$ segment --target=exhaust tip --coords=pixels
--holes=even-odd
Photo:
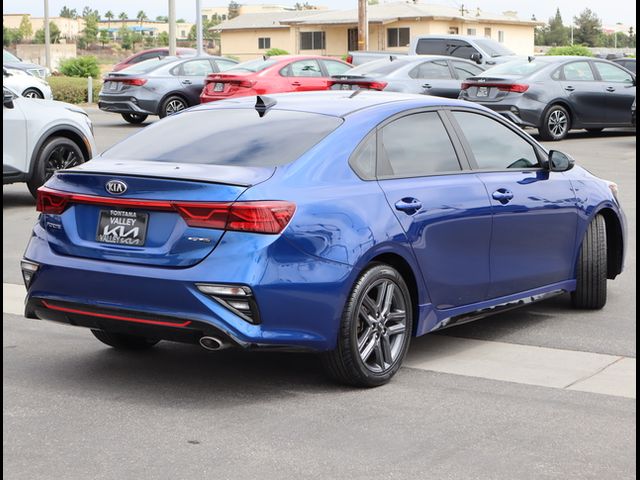
[[[199,339],[199,343],[204,349],[213,351],[220,350],[225,348],[225,344],[219,339],[215,337],[208,336],[204,336]]]

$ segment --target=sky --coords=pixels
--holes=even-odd
[[[520,0],[516,2],[512,0],[471,0],[467,3],[460,0],[421,0],[425,3],[443,4],[458,7],[463,3],[468,10],[473,11],[478,7],[487,12],[500,13],[506,10],[516,10],[521,19],[530,19],[533,14],[538,20],[545,21],[554,14],[559,7],[565,24],[569,25],[575,15],[585,8],[591,8],[602,20],[604,26],[612,26],[618,23],[635,26],[636,4],[635,0],[587,0],[583,3],[575,0]],[[111,9],[116,15],[123,11],[134,17],[141,9],[151,18],[161,15],[167,15],[167,0],[49,0],[50,15],[56,17],[62,7],[76,8],[79,12],[87,5],[101,13]],[[43,16],[44,0],[3,0],[3,13],[29,13],[35,16]],[[195,0],[175,0],[177,13],[177,17],[190,21],[195,21]],[[331,9],[351,9],[357,7],[357,0],[306,0],[313,4],[324,5]],[[274,3],[286,5],[294,5],[297,0],[236,0],[243,4]],[[229,1],[201,0],[202,7],[227,5]]]

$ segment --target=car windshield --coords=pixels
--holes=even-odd
[[[481,48],[493,58],[503,56],[510,56],[515,55],[515,53],[497,42],[492,40],[484,39],[480,39],[475,41]]]
[[[258,72],[263,70],[277,63],[277,60],[273,59],[257,59],[241,63],[235,66],[231,69],[224,72],[227,73],[232,73],[236,71],[241,71]]]
[[[167,57],[161,58],[155,57],[150,59],[145,60],[123,69],[118,73],[132,73],[136,74],[147,73],[152,71],[158,68],[163,65],[174,62],[177,59],[174,57]]]
[[[215,109],[181,113],[154,124],[114,146],[104,153],[104,158],[198,164],[261,167],[273,167],[293,162],[339,126],[343,120],[336,117],[312,113],[275,110],[270,110],[261,117],[255,109]]]
[[[3,62],[20,62],[20,59],[13,55],[9,52],[5,50],[3,50]]]
[[[397,59],[391,60],[388,58],[387,58],[365,63],[352,69],[347,72],[348,75],[383,76],[391,73],[406,65],[407,61]]]
[[[526,60],[528,59],[515,60],[495,66],[483,72],[480,76],[487,77],[492,77],[498,75],[505,75],[523,77],[540,70],[549,64],[549,62],[535,58],[531,61]]]

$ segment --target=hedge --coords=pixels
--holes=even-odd
[[[87,103],[88,92],[87,91],[87,84],[88,82],[86,78],[69,77],[59,76],[50,76],[47,80],[51,87],[54,99],[60,101],[75,104]],[[99,92],[103,82],[99,79],[93,79],[93,102],[97,102]]]
[[[587,47],[580,45],[574,45],[572,46],[554,47],[549,50],[545,55],[571,56],[579,56],[592,57],[593,53]]]

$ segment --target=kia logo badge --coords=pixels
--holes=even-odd
[[[105,188],[107,192],[113,195],[121,195],[127,191],[127,184],[122,181],[118,180],[111,180],[106,183]]]

